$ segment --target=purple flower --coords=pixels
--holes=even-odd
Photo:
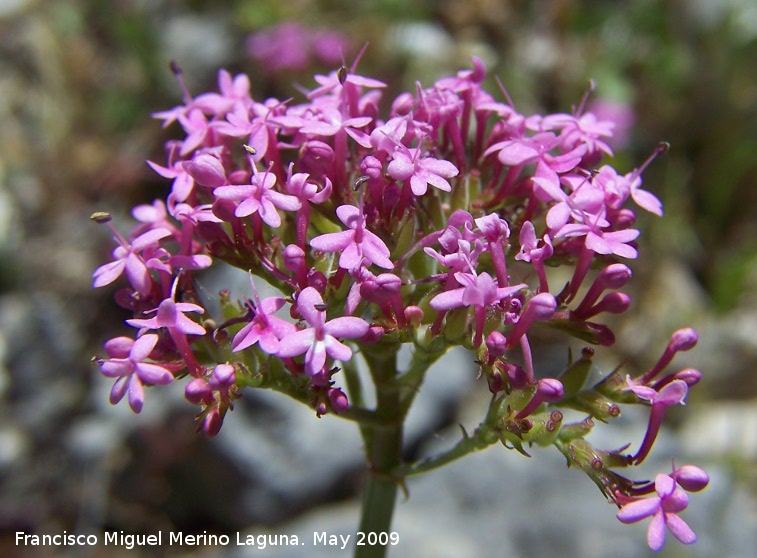
[[[634,458],[636,464],[641,463],[648,454],[659,432],[665,412],[668,406],[679,405],[685,405],[684,400],[688,392],[688,386],[685,381],[678,379],[672,381],[664,386],[658,391],[651,387],[638,383],[631,377],[627,376],[628,389],[642,399],[649,401],[652,407],[648,427],[643,441],[639,450]]]
[[[120,235],[115,238],[122,245],[114,249],[113,253],[114,261],[99,267],[93,274],[94,279],[93,286],[98,287],[104,286],[113,282],[124,272],[135,290],[143,294],[149,293],[152,282],[148,269],[140,253],[148,248],[157,247],[158,241],[172,234],[168,229],[159,228],[145,232],[128,243]]]
[[[127,337],[119,337],[109,340],[105,345],[105,350],[111,358],[100,361],[102,375],[112,378],[117,378],[110,395],[110,402],[114,405],[120,401],[128,391],[129,406],[136,413],[140,413],[144,400],[144,384],[163,385],[171,383],[174,378],[171,372],[165,368],[155,363],[145,362],[157,343],[159,338],[154,334],[146,334],[135,340]]]
[[[372,118],[367,116],[352,118],[344,118],[338,109],[331,107],[324,107],[319,109],[318,114],[319,119],[308,120],[299,129],[300,133],[324,137],[333,136],[343,130],[346,133],[362,146],[366,148],[371,148],[370,138],[366,133],[357,129],[362,128],[371,122]]]
[[[431,157],[420,158],[420,149],[412,149],[400,148],[393,153],[392,160],[387,167],[388,175],[397,180],[404,181],[409,179],[412,192],[417,196],[422,196],[427,192],[428,184],[446,192],[451,191],[451,186],[447,179],[456,176],[459,172],[453,163]]]
[[[234,352],[240,351],[258,342],[260,347],[267,354],[276,354],[280,347],[279,341],[296,330],[293,324],[272,315],[284,306],[285,300],[281,297],[269,297],[259,301],[253,282],[253,291],[257,303],[254,307],[249,301],[255,317],[236,334],[232,342],[232,348]]]
[[[476,348],[481,344],[486,316],[486,308],[499,303],[502,299],[513,295],[528,285],[522,284],[506,287],[498,287],[497,283],[487,272],[476,275],[465,273],[455,273],[454,277],[462,287],[449,290],[436,295],[429,303],[434,310],[449,310],[463,306],[473,306],[476,326],[474,345]]]
[[[691,544],[697,541],[696,535],[691,529],[677,514],[685,509],[688,505],[688,496],[675,480],[668,475],[658,474],[655,480],[655,490],[658,496],[634,500],[624,505],[617,514],[617,518],[625,524],[637,522],[648,517],[653,517],[647,532],[647,541],[650,548],[655,551],[659,551],[664,546],[666,527],[682,544]]]
[[[354,317],[341,317],[326,322],[326,312],[322,310],[323,300],[319,292],[310,286],[302,291],[297,299],[297,306],[302,317],[309,323],[311,327],[289,334],[281,340],[277,356],[284,358],[293,357],[305,353],[305,365],[307,373],[312,376],[322,371],[325,364],[327,355],[336,360],[347,361],[352,357],[352,350],[337,339],[337,337],[352,339],[359,338],[368,332],[369,324],[360,318]]]
[[[335,252],[342,251],[339,260],[339,266],[345,269],[350,270],[362,265],[363,258],[367,258],[370,262],[385,269],[393,269],[394,265],[389,258],[390,252],[384,242],[376,235],[365,228],[365,218],[360,209],[349,205],[343,205],[336,208],[336,213],[341,222],[350,229],[336,233],[327,233],[314,238],[310,242],[310,247],[323,252]]]
[[[252,176],[250,185],[234,185],[217,187],[213,193],[218,198],[240,202],[235,211],[235,217],[246,217],[256,212],[263,221],[275,229],[281,225],[281,218],[276,209],[277,207],[287,211],[295,211],[301,208],[301,203],[296,197],[280,193],[272,189],[277,180],[272,172],[260,172]]]
[[[188,335],[203,335],[206,333],[203,327],[183,314],[187,312],[191,312],[204,313],[204,309],[198,305],[190,303],[176,303],[169,298],[162,301],[157,309],[154,309],[146,313],[156,313],[155,317],[148,319],[130,319],[125,322],[134,327],[152,330],[164,327]]]
[[[521,246],[519,253],[515,255],[515,260],[530,262],[534,268],[536,272],[540,282],[539,292],[548,292],[549,290],[544,261],[548,259],[553,255],[554,251],[549,235],[545,234],[540,242],[536,237],[535,228],[531,221],[525,221],[522,226],[519,237],[519,241]]]
[[[141,331],[159,329],[165,327],[169,333],[190,372],[194,376],[200,376],[200,367],[193,354],[186,335],[202,335],[206,333],[203,327],[184,315],[185,312],[194,312],[203,313],[204,309],[196,304],[188,303],[176,303],[171,297],[162,301],[158,308],[149,311],[146,313],[156,313],[155,317],[148,319],[134,319],[126,320],[127,324],[133,327],[141,328]]]

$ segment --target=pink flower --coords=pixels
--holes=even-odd
[[[344,204],[336,209],[336,213],[341,222],[350,228],[343,232],[323,234],[310,240],[310,247],[323,252],[335,252],[342,251],[339,260],[339,266],[348,270],[361,266],[363,258],[366,258],[372,263],[386,269],[393,269],[394,265],[389,258],[390,252],[384,242],[376,235],[365,228],[365,217],[359,208]]]
[[[119,337],[109,340],[105,345],[106,351],[111,358],[99,362],[102,374],[111,378],[117,378],[110,395],[110,402],[114,405],[120,401],[128,391],[129,406],[136,413],[140,413],[144,400],[144,384],[163,385],[171,383],[174,378],[170,371],[156,363],[145,362],[157,343],[159,338],[154,334],[146,334],[135,340],[127,337]]]
[[[233,185],[217,187],[213,193],[218,198],[240,202],[235,211],[235,217],[246,217],[256,212],[263,221],[275,229],[281,225],[281,219],[276,208],[288,211],[295,211],[301,208],[301,203],[296,197],[280,193],[272,189],[277,180],[272,172],[261,172],[253,175],[249,185]]]
[[[151,319],[132,319],[126,320],[127,324],[137,328],[150,329],[148,330],[158,329],[165,327],[171,331],[176,331],[186,335],[203,335],[206,333],[203,327],[183,314],[187,312],[191,312],[204,313],[204,309],[198,305],[190,303],[176,303],[170,298],[164,300],[160,303],[159,307],[148,312],[157,314]]]
[[[648,427],[643,441],[634,459],[636,464],[641,463],[648,454],[659,432],[665,412],[668,406],[679,405],[685,405],[684,400],[688,392],[688,386],[685,381],[678,379],[672,381],[664,386],[658,391],[651,387],[638,383],[631,377],[627,375],[628,390],[632,391],[639,397],[650,402],[652,407]]]
[[[427,192],[428,184],[446,192],[451,191],[451,186],[447,179],[456,176],[459,172],[453,163],[431,157],[420,157],[420,149],[407,149],[403,147],[395,151],[392,156],[392,160],[387,167],[388,174],[393,178],[400,181],[410,180],[410,186],[415,196],[422,196]]]
[[[677,514],[685,509],[688,505],[688,497],[684,491],[670,475],[658,474],[655,480],[655,490],[658,496],[634,500],[624,505],[617,514],[617,518],[625,524],[637,522],[648,517],[653,517],[647,532],[647,541],[650,548],[655,551],[659,551],[664,546],[666,527],[682,544],[691,544],[696,542],[697,537],[691,529]]]
[[[297,306],[302,317],[309,323],[311,327],[289,334],[281,340],[277,356],[284,358],[294,357],[305,353],[305,367],[308,374],[313,376],[321,372],[326,362],[327,355],[336,360],[347,361],[352,358],[352,350],[337,339],[337,337],[352,339],[359,338],[368,332],[369,324],[360,318],[354,317],[340,317],[326,322],[326,312],[322,310],[323,300],[319,292],[310,286],[302,291],[297,299]]]
[[[280,347],[279,340],[296,331],[295,325],[272,315],[285,305],[285,299],[281,297],[269,297],[260,301],[253,282],[252,286],[256,304],[248,303],[253,313],[251,321],[242,328],[235,336],[232,342],[232,348],[234,352],[240,351],[258,342],[260,347],[267,354],[276,354]]]
[[[553,255],[554,251],[549,235],[545,234],[540,242],[536,237],[535,228],[531,221],[525,221],[522,226],[519,237],[519,241],[521,246],[519,253],[515,255],[515,260],[530,262],[534,268],[536,272],[540,282],[539,292],[548,292],[549,290],[544,261],[548,259]]]
[[[163,300],[157,308],[146,313],[156,313],[155,317],[148,319],[134,319],[126,320],[126,323],[133,327],[141,328],[141,331],[159,329],[165,327],[168,331],[177,349],[182,356],[192,376],[200,376],[200,367],[193,354],[186,335],[202,335],[206,333],[203,327],[183,314],[187,312],[196,312],[202,314],[205,310],[196,304],[188,303],[176,303],[171,297]]]
[[[108,285],[117,279],[124,271],[133,288],[143,294],[149,293],[152,282],[148,269],[143,258],[140,254],[144,251],[158,246],[158,241],[173,234],[170,230],[159,228],[145,232],[128,243],[120,235],[115,238],[121,245],[114,249],[113,253],[114,261],[99,267],[93,274],[94,279],[93,286],[98,287]]]
[[[497,304],[503,299],[513,295],[528,285],[522,284],[506,287],[498,287],[498,283],[485,271],[478,276],[466,273],[455,273],[454,278],[462,287],[449,290],[436,295],[429,303],[434,310],[449,310],[463,306],[473,306],[476,327],[474,341],[474,346],[478,347],[482,341],[487,307]]]

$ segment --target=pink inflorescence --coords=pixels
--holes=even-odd
[[[558,379],[535,370],[532,354],[536,328],[550,327],[592,344],[611,345],[615,334],[600,320],[604,313],[622,314],[632,301],[621,290],[632,276],[627,263],[638,255],[631,202],[652,213],[662,215],[661,202],[641,187],[641,168],[623,175],[601,161],[611,155],[612,124],[585,110],[583,101],[572,114],[524,115],[484,89],[486,68],[474,57],[472,68],[395,98],[387,115],[380,110],[384,82],[356,74],[354,66],[314,77],[319,85],[299,100],[254,100],[248,76],[218,72],[219,91],[194,96],[185,90],[183,104],[155,115],[165,126],[179,125],[185,137],[166,142],[166,162],[149,165],[172,183],[167,198],[133,209],[138,224],[126,237],[115,230],[113,260],[94,271],[94,287],[122,281],[116,302],[133,312],[133,335],[106,342],[107,359],[97,359],[104,375],[116,379],[111,401],[116,404],[126,393],[132,410],[141,411],[145,387],[187,377],[186,399],[201,407],[199,428],[214,436],[243,387],[276,388],[309,403],[317,414],[351,412],[349,397],[336,383],[359,350],[406,343],[431,354],[458,344],[473,351],[494,396],[519,397],[521,404],[502,405],[497,424],[508,443],[518,448],[539,425],[576,465],[585,469],[615,502],[624,506],[618,517],[626,523],[653,515],[650,546],[661,547],[665,524],[685,543],[694,538],[675,514],[687,504],[680,491],[689,469],[657,479],[655,500],[638,504],[639,486],[608,471],[611,460],[640,463],[651,449],[666,407],[682,402],[701,374],[691,368],[656,379],[677,353],[697,343],[694,330],[679,330],[656,365],[636,376],[617,373],[586,393],[582,363],[590,358],[590,349]],[[575,439],[594,425],[590,419],[569,427],[561,425],[562,413],[543,409],[563,404],[605,421],[619,414],[619,402],[649,404],[653,412],[648,433],[635,457],[610,451],[608,460],[592,454],[585,463]],[[223,316],[209,316],[195,291],[194,274],[220,261],[252,273],[252,298],[236,304],[222,293]],[[568,264],[573,272],[565,286],[549,281],[549,267]],[[260,300],[255,287],[255,278],[273,285],[281,294]]]

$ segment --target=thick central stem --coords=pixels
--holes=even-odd
[[[375,386],[377,403],[375,414],[385,421],[386,425],[373,425],[362,429],[370,469],[365,486],[359,531],[365,533],[390,533],[393,513],[399,484],[403,480],[393,478],[393,473],[401,463],[403,431],[403,421],[400,389],[397,383],[397,345],[380,343],[363,351]],[[382,558],[386,556],[387,547],[383,545],[369,545],[355,547],[354,558]]]

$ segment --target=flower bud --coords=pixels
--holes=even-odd
[[[399,292],[402,282],[398,276],[388,273],[382,273],[373,279],[369,279],[363,282],[360,286],[360,292],[361,296],[370,302],[378,304],[382,304],[388,301],[391,297]]]
[[[486,337],[486,345],[489,352],[489,356],[494,358],[504,356],[507,346],[507,339],[500,331],[493,331]]]
[[[673,471],[673,472],[670,476],[685,490],[691,492],[697,492],[703,490],[708,484],[710,480],[708,474],[703,470],[693,465],[685,465]]]
[[[674,379],[678,379],[682,380],[690,387],[696,385],[702,378],[702,374],[699,370],[691,368],[685,368],[674,374]]]
[[[197,405],[203,404],[207,405],[211,404],[214,400],[211,392],[211,388],[206,380],[202,378],[195,378],[188,383],[185,387],[185,398],[191,403]]]
[[[204,419],[202,429],[208,437],[213,437],[219,433],[223,423],[223,417],[216,406],[209,410]]]
[[[300,151],[300,155],[299,164],[302,171],[308,173],[315,179],[319,179],[329,170],[334,158],[334,153],[331,147],[327,144],[318,140],[309,140],[303,146]]]
[[[341,389],[337,388],[333,388],[328,390],[328,397],[333,411],[338,414],[346,410],[349,406],[348,398]]]
[[[223,166],[217,157],[207,154],[202,154],[189,161],[184,162],[182,165],[184,169],[199,185],[212,188],[215,188],[226,184],[226,178]]]
[[[682,328],[673,333],[669,345],[670,350],[675,352],[682,351],[687,351],[693,348],[698,343],[698,333],[692,328]]]
[[[636,220],[636,215],[632,210],[625,208],[619,210],[613,222],[614,227],[617,229],[625,229],[629,228],[633,226]]]
[[[282,255],[283,257],[284,267],[289,271],[295,274],[295,280],[300,288],[305,288],[308,286],[307,273],[308,272],[304,250],[295,244],[290,244],[285,247]]]
[[[231,200],[219,198],[216,198],[213,203],[212,207],[212,211],[214,215],[223,221],[228,222],[232,222],[238,219],[235,215],[236,208],[236,204]]]
[[[234,366],[227,364],[219,364],[214,369],[209,380],[209,384],[212,389],[224,391],[229,389],[233,385],[236,380],[236,376]]]
[[[300,247],[295,244],[288,244],[283,251],[284,266],[289,271],[296,272],[302,268],[305,264],[305,253]]]
[[[414,103],[414,99],[412,94],[408,92],[404,92],[397,96],[393,102],[391,108],[391,115],[404,115],[410,113],[413,109]]]
[[[377,343],[381,338],[384,334],[384,329],[380,326],[371,326],[365,335],[359,339],[359,342],[366,345],[371,345]]]
[[[628,266],[619,263],[615,263],[608,266],[600,273],[597,279],[602,286],[606,289],[618,289],[623,287],[632,276],[632,272]]]
[[[364,158],[360,165],[360,169],[362,174],[372,179],[378,179],[381,177],[383,170],[383,166],[380,160],[375,157],[369,155]]]
[[[528,384],[528,376],[523,368],[514,364],[499,362],[498,367],[504,371],[510,384],[511,389],[516,390],[523,390]]]
[[[424,315],[423,310],[418,306],[414,305],[410,305],[404,309],[405,319],[414,327],[418,327],[422,322]]]
[[[622,314],[629,308],[631,301],[630,296],[619,292],[613,292],[606,295],[595,305],[588,311],[588,317],[598,314],[602,312],[607,312],[611,314]]]
[[[692,328],[682,328],[673,333],[666,348],[656,364],[649,370],[642,375],[638,383],[643,384],[649,383],[654,377],[670,363],[677,352],[682,351],[687,351],[694,347],[698,341],[698,333]]]

